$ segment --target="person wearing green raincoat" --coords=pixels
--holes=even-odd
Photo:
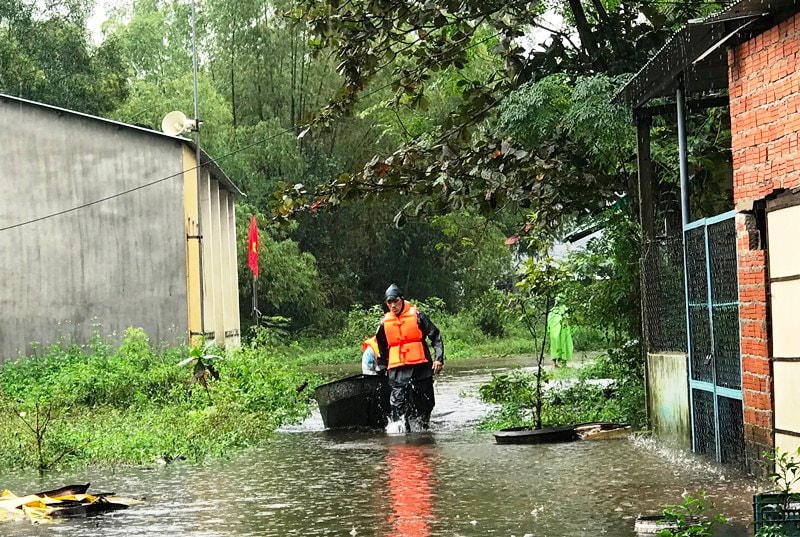
[[[562,366],[573,357],[573,347],[572,328],[569,323],[567,308],[562,304],[557,304],[550,312],[548,316],[547,323],[548,336],[550,344],[550,354],[556,368]]]

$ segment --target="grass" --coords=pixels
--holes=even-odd
[[[317,341],[307,340],[299,345],[287,348],[286,351],[294,363],[301,366],[331,364],[361,363],[361,341],[351,344],[344,344],[336,339]],[[466,342],[462,340],[451,341],[444,339],[446,360],[456,360],[473,358],[531,354],[531,341],[516,337],[505,338],[490,339],[474,342]]]
[[[360,364],[361,340],[373,333],[381,312],[374,309],[365,311],[352,310],[347,325],[337,337],[291,340],[285,332],[265,329],[255,333],[253,341],[227,353],[215,365],[220,378],[204,377],[210,390],[192,382],[192,362],[181,368],[179,364],[191,355],[187,347],[153,348],[142,329],[129,329],[119,347],[113,347],[97,337],[84,346],[53,346],[41,352],[41,356],[6,363],[0,369],[0,458],[0,466],[8,468],[33,468],[42,471],[63,465],[88,465],[111,466],[183,459],[198,461],[221,456],[260,443],[280,425],[300,421],[310,413],[309,398],[321,378],[310,372],[316,364]],[[529,333],[514,323],[507,323],[500,338],[484,334],[472,314],[449,315],[439,309],[430,315],[442,331],[447,360],[534,354],[534,343]],[[596,339],[597,333],[576,332],[576,351]],[[559,378],[574,374],[570,367],[555,370]]]
[[[192,368],[177,365],[188,355],[188,348],[155,349],[149,345],[146,335],[140,329],[130,329],[118,350],[96,339],[90,346],[53,347],[43,356],[5,364],[0,370],[0,451],[0,466],[43,470],[62,465],[90,465],[111,466],[183,459],[198,461],[211,457],[223,457],[239,449],[258,444],[280,425],[301,420],[309,414],[308,396],[317,380],[302,372],[277,350],[251,344],[229,352],[217,364],[219,379],[208,378],[208,393],[200,384],[191,384]]]

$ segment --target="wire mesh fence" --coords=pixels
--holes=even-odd
[[[688,307],[690,319],[690,354],[692,379],[710,383],[714,381],[713,361],[712,328],[709,312],[708,283],[708,261],[706,253],[706,227],[698,227],[686,231],[686,255],[688,286],[689,286]]]
[[[711,300],[714,323],[714,346],[716,370],[716,385],[741,390],[741,372],[738,285],[738,267],[736,253],[736,232],[734,219],[729,219],[708,226],[709,264],[711,278]]]
[[[743,406],[741,400],[722,396],[717,396],[720,443],[720,462],[731,464],[743,470],[746,466],[744,439]]]
[[[687,352],[685,295],[684,286],[684,263],[681,237],[680,235],[648,241],[644,246],[642,262],[643,296],[643,310],[645,334],[648,353],[666,352]]]
[[[714,403],[714,394],[708,391],[697,389],[692,389],[693,414],[694,428],[694,448],[695,452],[701,453],[713,458],[716,458],[716,425]]]
[[[684,243],[680,235],[650,241],[645,244],[642,259],[643,307],[645,338],[648,353],[683,352],[689,354],[691,380],[696,381],[691,390],[694,450],[744,468],[743,415],[741,398],[718,395],[717,389],[741,390],[741,371],[736,236],[734,219],[730,218],[686,230],[684,255]],[[690,333],[687,339],[687,312]]]

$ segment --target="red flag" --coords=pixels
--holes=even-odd
[[[255,216],[251,216],[250,227],[248,239],[248,264],[254,275],[254,279],[257,279],[259,271],[258,266],[259,241],[257,225]]]

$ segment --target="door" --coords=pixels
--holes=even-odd
[[[693,222],[684,228],[685,238],[690,403],[692,419],[692,441],[694,451],[706,454],[721,462],[744,468],[745,462],[741,375],[741,365],[735,213],[729,212],[718,216]]]
[[[796,194],[786,194],[768,202],[767,210],[769,297],[774,393],[775,447],[782,452],[795,453],[800,445],[800,415],[797,411],[800,406],[800,391],[796,389],[800,378],[800,331],[797,326],[800,310],[800,249],[797,245],[797,228],[800,221],[800,196]]]

